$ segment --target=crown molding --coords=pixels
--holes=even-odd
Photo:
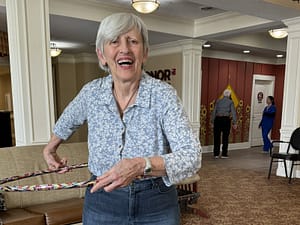
[[[294,18],[283,20],[283,23],[287,25],[288,27],[288,33],[291,34],[289,33],[299,32],[300,30],[300,17],[295,17],[297,18]]]
[[[150,46],[149,56],[165,55],[170,54],[176,53],[180,53],[185,50],[187,50],[194,49],[202,51],[202,46],[206,41],[201,40],[197,39],[186,39],[182,40],[171,42],[161,44]]]
[[[250,62],[257,63],[262,63],[276,65],[280,65],[285,64],[285,59],[279,59],[275,58],[273,59],[264,57],[260,57],[249,55],[242,54],[236,53],[232,53],[223,51],[209,50],[206,49],[202,51],[202,57],[212,58],[221,59],[231,60],[238,61]]]
[[[211,35],[213,34],[226,32],[228,31],[240,29],[248,27],[256,26],[264,24],[273,22],[273,21],[253,16],[245,15],[239,14],[241,13],[234,12],[228,11],[230,12],[226,12],[211,16],[195,20],[194,25],[194,37],[198,37]]]

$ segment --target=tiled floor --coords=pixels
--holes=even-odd
[[[269,154],[263,153],[262,151],[262,147],[254,147],[249,149],[235,150],[229,151],[229,158],[227,159],[214,159],[213,154],[211,153],[207,153],[203,154],[203,166],[205,166],[205,164],[219,164],[219,165],[224,167],[225,168],[233,168],[248,169],[258,171],[265,171],[268,167],[269,169],[270,158]]]

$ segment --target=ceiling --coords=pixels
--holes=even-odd
[[[285,52],[286,44],[286,39],[276,40],[270,37],[267,33],[268,29],[283,27],[282,20],[300,16],[300,3],[290,0],[191,0],[160,0],[161,4],[159,9],[151,15],[142,15],[143,20],[152,21],[150,20],[162,21],[166,20],[171,21],[175,24],[178,21],[187,23],[187,27],[199,23],[203,23],[209,26],[205,21],[211,18],[232,13],[251,16],[246,22],[250,23],[252,19],[264,19],[264,23],[246,27],[239,27],[225,30],[215,31],[205,36],[205,29],[200,35],[196,35],[192,37],[186,34],[181,35],[180,30],[176,32],[167,32],[167,26],[160,29],[149,29],[149,36],[150,44],[153,45],[189,38],[195,38],[209,41],[212,45],[211,49],[225,51],[240,53],[243,49],[251,49],[251,54],[263,57],[273,57],[277,54]],[[65,53],[94,52],[94,43],[99,22],[95,20],[87,18],[75,18],[75,16],[62,16],[53,9],[59,0],[53,0],[49,0],[50,4],[50,30],[51,40],[56,42],[58,47],[61,47]],[[123,11],[130,12],[135,12],[130,5],[130,0],[60,0],[69,4],[69,8],[73,8],[71,3],[89,4],[98,7],[107,7],[117,12]],[[5,7],[0,7],[0,30],[6,30],[6,22]],[[224,24],[230,28],[231,24]],[[221,24],[222,21],[216,21]]]

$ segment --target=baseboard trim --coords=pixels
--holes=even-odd
[[[276,174],[277,176],[284,177],[286,176],[284,168],[284,164],[281,162],[279,162],[277,167]],[[300,168],[299,166],[295,166],[293,171],[292,178],[300,178]],[[287,169],[288,175],[289,177],[291,166],[291,162],[287,161]]]
[[[236,150],[247,149],[251,147],[250,144],[250,142],[243,142],[241,143],[237,143],[229,144],[228,149],[229,151],[234,150]],[[213,152],[213,145],[208,145],[210,146],[202,146],[202,152],[204,153],[208,153]]]

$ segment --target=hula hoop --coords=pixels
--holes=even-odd
[[[37,191],[58,190],[65,189],[82,188],[87,187],[96,183],[96,181],[86,180],[88,181],[76,182],[72,182],[56,184],[50,184],[30,185],[26,185],[22,186],[18,185],[12,186],[0,186],[0,191],[9,192],[16,192]],[[88,165],[87,163],[84,163],[80,164],[76,164],[68,166],[54,170],[49,170],[49,169],[32,172],[26,173],[20,176],[15,176],[9,177],[2,179],[0,179],[0,185],[18,180],[48,174],[55,173],[59,172],[63,170],[67,170],[67,172],[71,170],[76,169],[87,167]]]

